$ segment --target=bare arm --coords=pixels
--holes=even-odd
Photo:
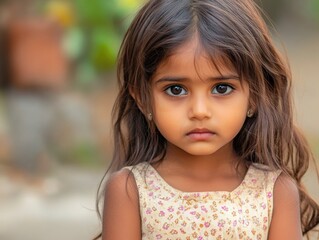
[[[274,191],[274,206],[273,213],[268,239],[271,240],[301,240],[302,236],[300,216],[300,207],[299,194],[298,189],[295,183],[288,177],[282,174],[278,178],[275,184]]]
[[[125,169],[115,173],[111,176],[106,184],[105,194],[103,215],[103,219],[102,240],[128,240],[126,239],[135,240],[141,240],[141,230],[139,210],[138,194],[136,185],[135,180],[132,174],[129,174],[129,171]]]

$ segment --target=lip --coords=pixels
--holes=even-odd
[[[193,140],[198,141],[208,140],[213,136],[216,134],[208,129],[204,128],[196,128],[185,134]]]

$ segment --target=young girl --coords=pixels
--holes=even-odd
[[[312,155],[306,141],[294,126],[291,95],[291,80],[288,69],[271,41],[268,30],[252,0],[149,0],[139,12],[128,30],[121,48],[118,69],[120,91],[114,109],[114,155],[110,170],[112,172],[105,185],[102,240],[165,239],[300,239],[319,223],[319,205],[306,194],[301,184],[301,178],[305,173]]]

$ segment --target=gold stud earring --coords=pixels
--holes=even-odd
[[[148,120],[151,121],[152,121],[152,113],[148,113],[147,116]]]
[[[253,116],[254,114],[253,110],[251,109],[250,108],[247,112],[247,117],[249,117],[249,118]]]

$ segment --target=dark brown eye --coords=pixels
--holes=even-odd
[[[217,86],[213,88],[212,93],[215,94],[226,95],[233,91],[233,87],[230,86],[226,84],[221,84],[217,85]]]
[[[182,87],[177,85],[172,86],[168,87],[165,91],[168,95],[174,96],[178,96],[187,94],[186,90]]]

